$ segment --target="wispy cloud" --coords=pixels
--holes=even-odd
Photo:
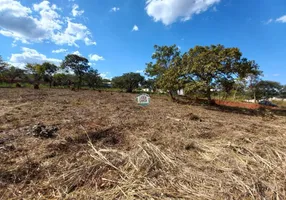
[[[84,12],[84,10],[78,10],[79,6],[76,4],[74,4],[72,10],[72,14],[74,17],[82,15]]]
[[[52,50],[52,53],[63,53],[67,52],[67,49],[59,49],[55,50]]]
[[[113,9],[112,7],[110,11],[112,12],[116,12],[120,10],[120,8],[118,7],[113,7]]]
[[[269,19],[269,20],[265,22],[265,24],[269,24],[273,22],[273,19]]]

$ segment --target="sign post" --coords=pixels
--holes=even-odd
[[[138,95],[136,98],[137,103],[142,106],[148,106],[150,103],[150,99],[151,99],[149,95],[147,94],[140,94],[142,95]]]

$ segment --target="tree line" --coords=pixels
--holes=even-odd
[[[263,73],[256,62],[243,57],[241,51],[237,48],[227,48],[219,44],[220,45],[200,46],[191,47],[188,52],[182,53],[176,45],[168,46],[154,46],[155,51],[151,57],[153,61],[146,64],[145,73],[148,79],[138,73],[131,72],[115,77],[111,81],[113,87],[124,89],[128,92],[132,92],[136,89],[141,88],[147,88],[151,91],[161,90],[169,93],[172,98],[176,95],[177,91],[183,89],[186,95],[208,98],[209,103],[216,94],[228,99],[232,94],[234,100],[238,95],[247,98],[257,99],[275,97],[286,98],[286,86],[274,81],[261,80]],[[12,83],[21,81],[37,85],[41,83],[48,83],[50,87],[55,86],[66,86],[79,88],[83,85],[92,88],[103,87],[105,82],[110,82],[110,80],[102,79],[97,70],[90,67],[88,59],[78,55],[70,54],[65,57],[60,66],[46,62],[42,64],[33,64],[29,63],[22,69],[10,66],[0,58],[0,81]]]
[[[35,88],[39,87],[40,83],[48,83],[50,87],[57,86],[62,86],[75,87],[79,89],[83,84],[91,88],[102,87],[104,82],[104,81],[100,76],[97,70],[90,67],[88,59],[74,54],[70,54],[65,57],[60,66],[56,66],[54,63],[45,62],[41,64],[33,63],[27,63],[24,69],[18,68],[10,65],[3,61],[3,60],[0,56],[0,82],[13,83],[17,83],[18,86],[21,83],[28,83],[33,84]]]

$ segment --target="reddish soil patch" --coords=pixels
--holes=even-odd
[[[242,102],[235,102],[220,100],[215,100],[215,103],[218,105],[233,107],[237,107],[251,109],[258,109],[262,107],[261,105],[252,103]]]

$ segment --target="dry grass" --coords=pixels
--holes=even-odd
[[[286,136],[286,117],[267,112],[262,115],[255,115],[224,112],[212,108],[177,104],[170,101],[165,97],[151,95],[151,105],[147,107],[141,107],[135,104],[135,94],[87,91],[75,92],[64,90],[54,90],[0,89],[0,199],[286,199]],[[37,138],[28,133],[32,126],[39,122],[48,125],[56,125],[59,129],[55,138]]]

